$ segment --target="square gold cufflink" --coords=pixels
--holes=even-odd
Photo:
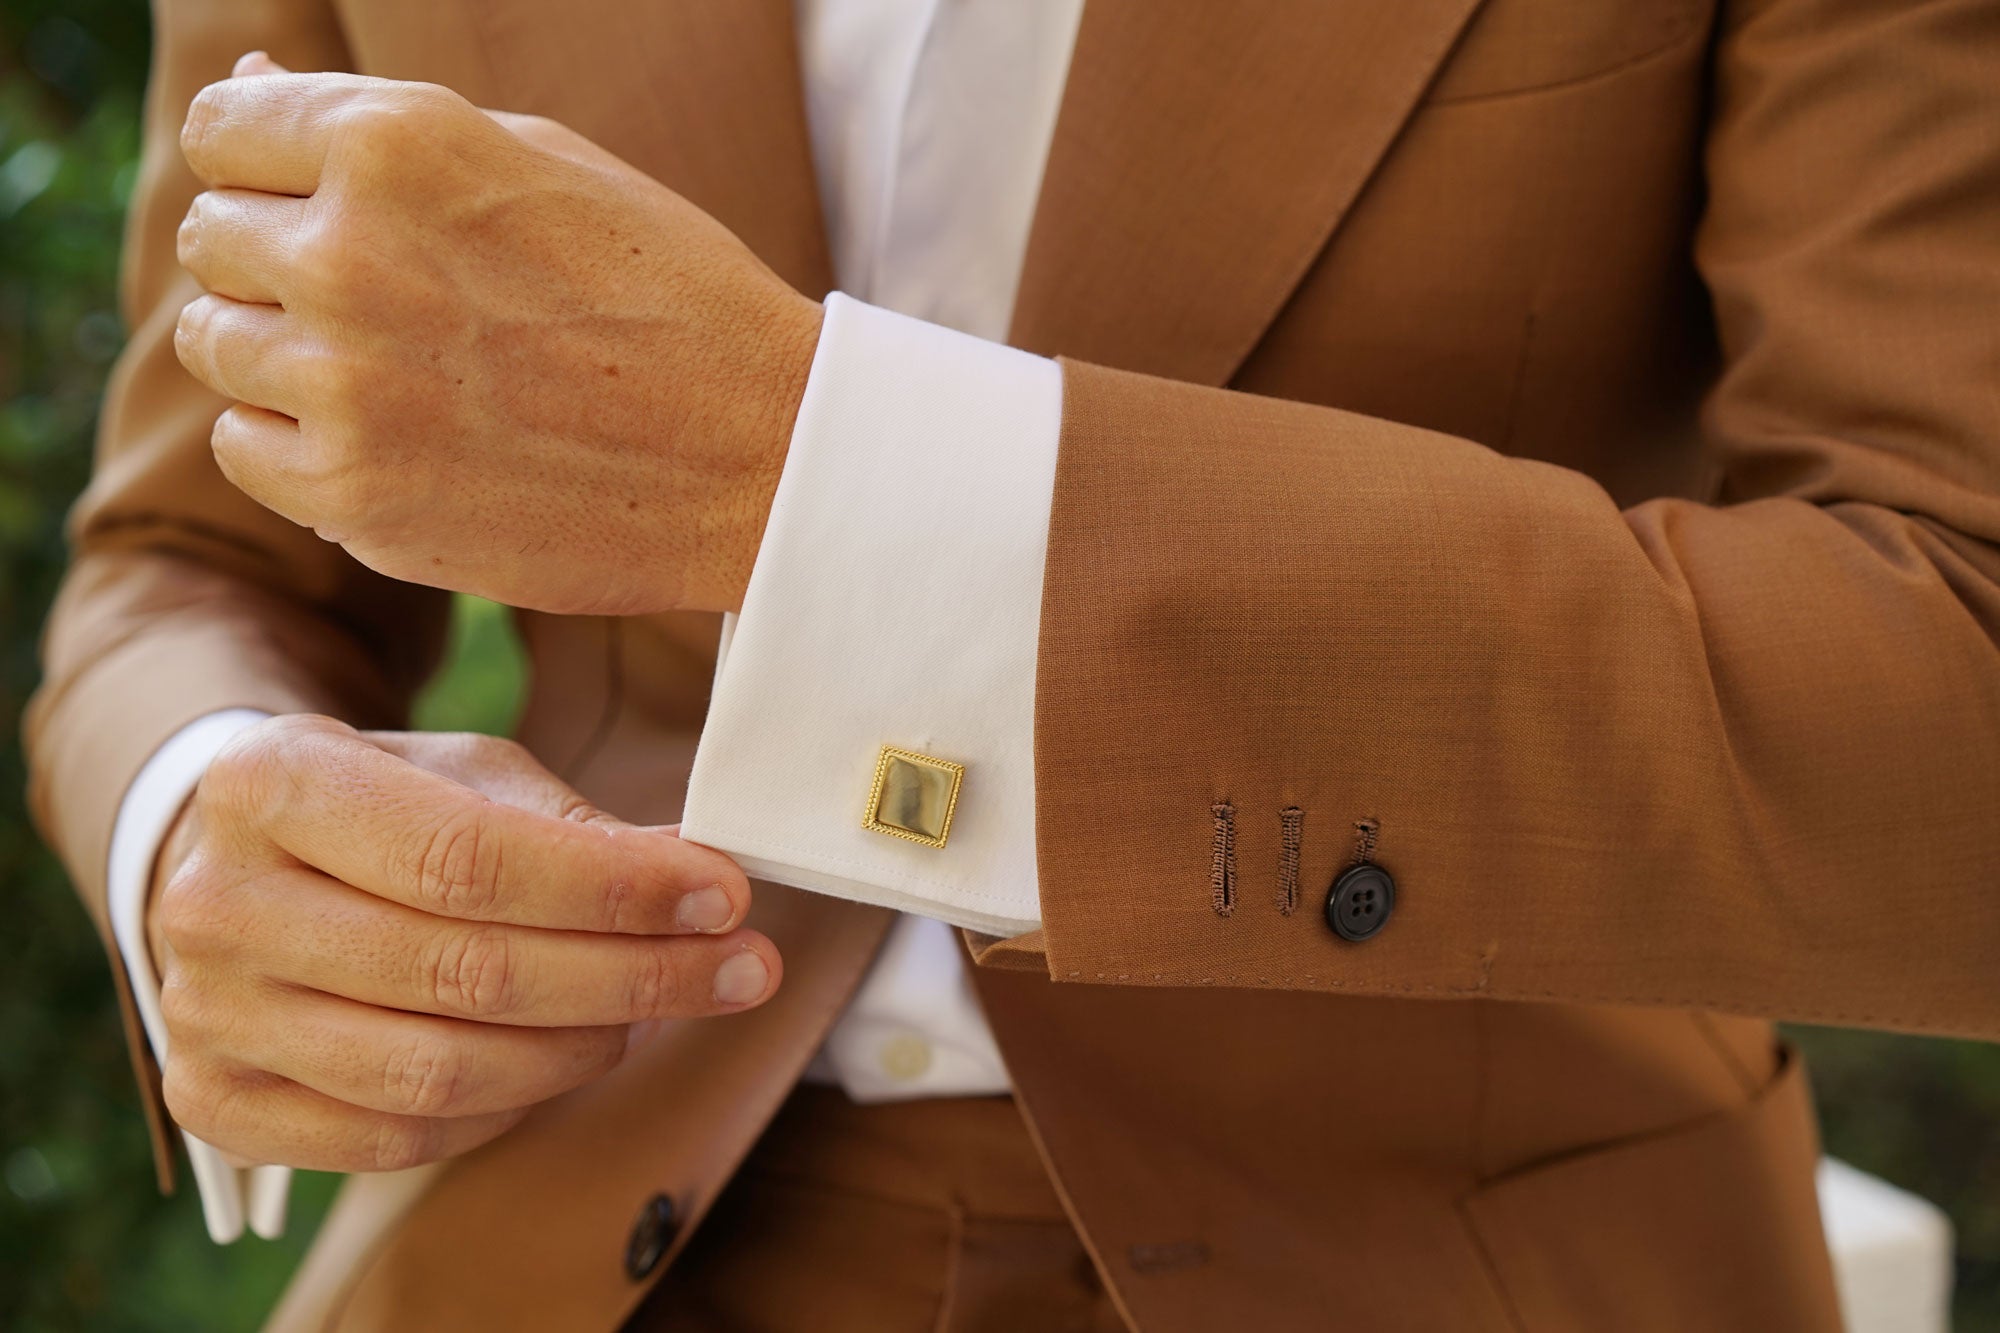
[[[961,764],[886,745],[880,752],[863,824],[864,829],[938,848],[945,847],[965,768]]]

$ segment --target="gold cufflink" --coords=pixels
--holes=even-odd
[[[965,767],[957,763],[886,745],[880,752],[863,825],[864,829],[938,848],[945,846]]]

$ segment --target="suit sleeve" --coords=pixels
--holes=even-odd
[[[106,902],[107,856],[121,798],[150,755],[186,723],[226,708],[325,712],[365,725],[394,725],[436,660],[443,640],[446,604],[440,593],[388,582],[318,538],[255,505],[220,476],[209,449],[210,428],[226,404],[188,376],[174,357],[172,335],[179,310],[198,291],[175,261],[175,231],[199,186],[179,155],[178,130],[197,90],[227,75],[236,57],[259,47],[292,69],[346,68],[348,56],[331,7],[317,0],[157,0],[141,164],[127,227],[121,296],[131,339],[114,372],[102,415],[93,481],[71,515],[72,561],[44,634],[44,681],[25,718],[33,817],[62,858],[110,951],[126,1028],[154,1132],[163,1186],[172,1180],[157,1079],[113,940]]]
[[[987,961],[1045,966],[1056,980],[1692,1006],[1802,1020],[2000,1038],[2000,225],[2000,8],[1984,1],[1771,0],[1727,12],[1720,35],[1699,252],[1726,358],[1703,424],[1723,485],[1714,503],[1662,499],[1622,511],[1586,476],[1387,421],[1067,363],[1039,653],[1035,733],[1041,933],[989,949]],[[1381,933],[1355,944],[1327,928],[1327,886],[1361,857],[1393,874],[1398,906]]]

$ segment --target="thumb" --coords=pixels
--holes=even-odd
[[[287,69],[276,62],[264,51],[258,50],[247,53],[238,59],[231,71],[231,77],[247,77],[290,73]]]

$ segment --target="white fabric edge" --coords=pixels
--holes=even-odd
[[[167,1057],[167,1037],[160,1005],[160,988],[146,935],[145,914],[153,869],[166,834],[211,761],[238,733],[269,715],[253,709],[227,709],[198,717],[166,740],[143,765],[119,805],[107,860],[107,907],[113,933],[147,1040],[162,1065]],[[182,1130],[208,1233],[216,1244],[230,1244],[242,1236],[247,1220],[259,1235],[272,1239],[282,1233],[290,1170],[282,1167],[257,1167],[246,1173],[231,1166],[215,1147]],[[245,1187],[251,1188],[254,1205],[246,1214]]]
[[[1948,1333],[1953,1279],[1953,1229],[1947,1216],[1931,1202],[1832,1157],[1821,1158],[1815,1180],[1846,1333]]]
[[[804,870],[787,864],[750,855],[730,853],[749,877],[860,903],[888,907],[1005,939],[1037,929],[1040,921],[987,914],[970,909],[941,904],[934,900],[822,870]],[[718,845],[688,833],[683,824],[683,836],[707,846]]]

